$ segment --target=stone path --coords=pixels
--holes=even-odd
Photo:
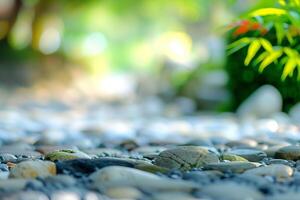
[[[91,200],[116,199],[177,200],[181,199],[192,200],[196,199],[215,200],[269,200],[273,199],[288,200],[299,199],[300,193],[300,140],[299,127],[292,123],[286,118],[252,119],[242,120],[229,113],[225,114],[199,114],[187,115],[182,105],[163,105],[160,101],[154,100],[138,104],[125,104],[103,105],[99,103],[88,103],[68,105],[57,102],[44,104],[28,102],[11,106],[1,106],[0,115],[0,199],[9,200]]]

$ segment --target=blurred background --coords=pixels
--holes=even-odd
[[[226,111],[233,110],[252,92],[265,82],[261,82],[256,86],[254,77],[245,76],[250,86],[250,90],[237,99],[237,91],[244,90],[240,88],[232,90],[233,84],[229,84],[236,74],[229,76],[228,70],[233,62],[243,65],[243,61],[234,60],[240,56],[226,57],[226,46],[229,42],[226,26],[239,20],[242,15],[254,9],[277,5],[278,1],[272,0],[160,0],[153,1],[149,0],[75,0],[71,1],[63,0],[0,0],[0,87],[2,94],[11,93],[20,94],[23,98],[56,99],[63,101],[95,100],[112,102],[119,101],[123,102],[152,97],[159,98],[166,102],[179,101],[189,105],[192,109]],[[243,69],[244,66],[237,66]]]

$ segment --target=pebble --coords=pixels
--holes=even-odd
[[[249,174],[261,176],[273,176],[279,179],[282,179],[291,177],[293,174],[293,169],[290,167],[286,165],[280,164],[273,164],[266,166],[262,166],[254,169],[250,169],[245,172],[245,174]]]
[[[93,156],[98,157],[122,157],[123,154],[125,154],[121,151],[116,149],[108,148],[97,148],[93,149],[89,149],[85,150],[82,151],[89,155],[93,157]]]
[[[138,189],[133,187],[124,186],[122,187],[112,187],[105,190],[105,195],[113,199],[139,199],[144,195]]]
[[[265,200],[299,200],[300,192],[287,192],[289,193],[279,194],[277,194],[269,197]]]
[[[65,173],[77,176],[89,175],[99,169],[109,166],[115,166],[134,167],[133,163],[123,159],[111,158],[98,158],[96,159],[75,159],[71,160],[59,161],[56,163],[57,169],[57,173],[60,174],[65,174]]]
[[[78,159],[81,158],[90,159],[91,157],[85,153],[78,150],[73,150],[69,149],[71,150],[60,150],[51,152],[45,155],[45,159],[53,161],[66,160]]]
[[[254,187],[236,183],[234,182],[222,182],[224,183],[219,182],[219,183],[212,184],[202,188],[201,191],[203,193],[214,199],[231,200],[263,200],[263,196],[261,192],[260,192],[256,189]]]
[[[220,158],[223,160],[232,161],[248,161],[248,160],[240,156],[234,154],[226,153],[222,153]]]
[[[51,196],[51,200],[81,200],[81,199],[80,195],[76,192],[72,191],[56,191],[58,192],[54,192]]]
[[[171,149],[166,150],[161,152],[158,157],[154,160],[154,163],[159,166],[167,168],[172,169],[190,170],[194,168],[198,168],[203,166],[206,164],[219,162],[219,158],[218,157],[215,153],[211,152],[208,150],[200,147],[194,146],[180,146],[182,147],[178,147]]]
[[[157,193],[153,194],[152,199],[153,200],[200,200],[197,198],[192,196],[191,194],[182,192],[159,192],[161,193]]]
[[[237,110],[237,114],[242,117],[253,117],[264,118],[269,117],[281,111],[282,107],[282,97],[280,93],[274,86],[268,85],[263,85],[254,92],[239,106]]]
[[[109,166],[111,167],[106,167],[98,171],[97,171],[90,175],[90,179],[93,181],[93,186],[100,189],[105,188],[119,186],[123,186],[138,187],[143,189],[152,190],[167,190],[186,191],[190,191],[194,189],[199,187],[198,185],[191,182],[171,179],[158,176],[151,173],[142,171],[137,169],[130,168],[118,166]]]
[[[36,148],[36,152],[37,151],[45,155],[52,152],[57,151],[68,149],[69,150],[78,150],[78,148],[74,146],[68,145],[61,145],[63,146],[57,145],[41,145]]]
[[[36,191],[21,191],[23,192],[19,192],[15,194],[13,194],[5,197],[4,196],[2,200],[49,200],[49,198],[44,194],[40,192]]]
[[[12,178],[28,178],[45,177],[53,175],[56,175],[56,168],[55,163],[48,161],[35,160],[33,161],[24,161],[18,164],[12,169],[11,169],[9,177]]]
[[[42,183],[36,180],[26,179],[9,179],[5,180],[0,180],[0,190],[7,191],[11,191],[9,192],[15,191],[19,191],[23,189],[25,189],[26,185],[29,185],[27,184],[31,183],[35,185],[39,185],[42,186]]]
[[[244,158],[249,161],[254,162],[258,162],[262,160],[267,157],[266,153],[262,151],[258,150],[250,149],[235,149],[228,152],[228,153],[232,154],[237,155]]]
[[[275,152],[275,158],[290,160],[300,160],[300,146],[290,145],[291,146],[286,146],[279,149]]]
[[[213,163],[205,165],[204,168],[206,170],[217,170],[222,172],[226,172],[241,173],[249,169],[255,168],[259,166],[261,164],[257,163],[251,162],[235,161],[237,162],[227,162]]]

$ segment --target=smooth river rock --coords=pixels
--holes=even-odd
[[[222,172],[226,172],[241,173],[249,169],[255,168],[259,166],[260,165],[259,163],[249,162],[235,161],[237,162],[227,162],[213,163],[205,165],[204,168],[206,170],[217,170]]]
[[[155,159],[154,164],[158,165],[159,166],[171,169],[190,170],[194,168],[199,168],[205,165],[206,164],[219,162],[219,160],[218,156],[214,153],[204,148],[199,147],[195,146],[180,146],[182,147],[178,147],[171,149],[166,150],[161,152],[157,158]]]
[[[286,165],[280,164],[271,164],[271,165],[259,167],[254,169],[250,169],[245,172],[245,174],[249,174],[263,176],[273,176],[279,179],[286,178],[288,178],[292,176],[293,174],[293,169],[290,167]]]
[[[299,160],[300,158],[300,146],[292,145],[288,146],[286,146],[279,149],[275,152],[275,158],[290,160]]]
[[[140,188],[150,190],[166,190],[187,191],[191,191],[191,190],[199,187],[198,185],[188,181],[177,180],[166,178],[161,177],[148,172],[145,172],[137,169],[125,167],[117,166],[109,166],[111,167],[106,167],[90,175],[92,182],[93,187],[100,189],[119,186],[139,187]]]
[[[66,160],[79,159],[81,158],[90,159],[91,157],[85,153],[78,150],[75,150],[69,149],[67,150],[59,150],[51,152],[47,154],[46,153],[45,159],[53,161]]]
[[[19,163],[12,169],[11,169],[9,177],[12,178],[26,178],[45,177],[55,175],[56,175],[56,168],[55,163],[48,161],[34,160],[32,161],[24,161],[20,163]]]
[[[268,85],[263,85],[255,91],[239,106],[237,110],[237,114],[242,117],[249,117],[262,118],[269,117],[281,111],[282,107],[282,97],[280,93],[274,86]]]
[[[213,184],[212,184],[202,188],[201,191],[205,194],[214,199],[227,200],[260,200],[264,199],[262,193],[257,190],[253,187],[233,182],[221,182]]]
[[[232,154],[237,155],[244,158],[249,161],[254,162],[258,162],[267,157],[266,153],[262,151],[258,150],[250,149],[235,149],[228,152],[228,153]]]

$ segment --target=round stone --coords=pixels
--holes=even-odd
[[[241,173],[249,169],[255,168],[259,166],[260,165],[259,163],[249,162],[243,162],[237,161],[235,162],[227,162],[213,163],[205,165],[204,168],[206,170],[217,170],[222,172],[226,172]]]
[[[262,151],[258,150],[250,149],[235,149],[228,152],[228,153],[240,156],[244,158],[249,161],[254,162],[258,162],[267,157],[266,153]]]
[[[221,155],[221,159],[223,160],[234,161],[248,161],[248,160],[240,156],[228,153],[224,153]]]
[[[143,195],[139,190],[133,187],[110,187],[112,188],[108,188],[105,192],[106,193],[104,194],[113,199],[140,199]]]
[[[10,172],[10,173],[9,177],[14,178],[26,178],[45,177],[57,174],[56,173],[56,167],[55,163],[48,161],[35,160],[33,161],[24,161],[20,163],[17,164]]]
[[[172,169],[190,170],[194,168],[199,168],[205,165],[206,164],[219,162],[219,160],[218,156],[214,153],[204,148],[199,147],[195,146],[180,146],[182,147],[178,147],[171,149],[166,150],[161,152],[154,162],[156,165],[167,168]]]
[[[49,198],[44,194],[40,192],[36,191],[21,191],[23,192],[18,192],[18,193],[7,196],[2,199],[4,200],[49,200]]]
[[[77,159],[81,158],[90,159],[91,157],[83,152],[82,152],[78,150],[73,150],[69,149],[71,150],[60,150],[51,152],[47,154],[46,153],[45,159],[53,161],[64,160],[68,160]]]
[[[147,172],[132,168],[116,166],[109,166],[111,167],[106,167],[95,172],[89,176],[89,177],[92,182],[93,187],[101,190],[106,189],[111,187],[122,186],[137,187],[144,190],[157,191],[162,190],[185,191],[190,191],[199,187],[198,185],[188,181],[176,180],[163,177]]]
[[[300,146],[292,145],[288,146],[286,146],[279,149],[275,152],[275,158],[290,160],[299,160],[300,158]]]
[[[261,176],[273,176],[279,179],[287,178],[292,176],[293,174],[293,169],[290,167],[286,165],[280,164],[271,164],[271,165],[259,167],[254,169],[250,169],[245,172],[245,174],[249,174]]]
[[[261,200],[263,199],[263,195],[257,190],[253,187],[233,182],[222,182],[224,183],[219,182],[219,183],[212,184],[202,188],[202,192],[207,195],[213,199],[232,200],[257,200]]]

